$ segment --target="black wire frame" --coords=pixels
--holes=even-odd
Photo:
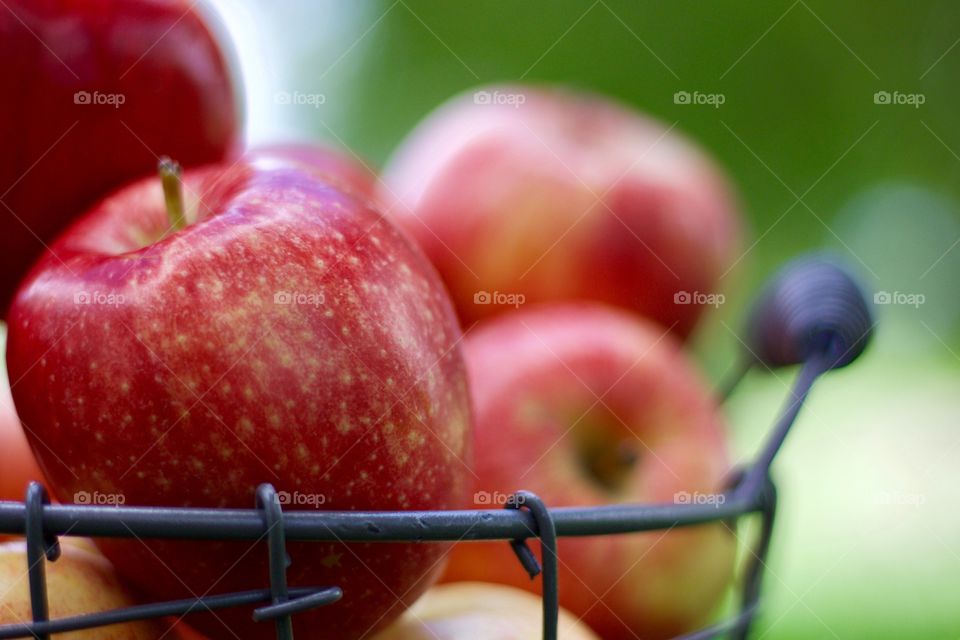
[[[831,367],[824,358],[813,357],[803,365],[785,407],[755,461],[737,474],[722,499],[689,504],[620,505],[548,508],[538,496],[521,490],[503,511],[283,512],[275,489],[267,483],[257,488],[255,509],[219,509],[51,505],[43,487],[35,482],[28,487],[24,503],[0,502],[0,532],[26,535],[32,622],[0,625],[0,638],[47,638],[54,634],[138,620],[242,606],[256,606],[252,616],[259,621],[275,621],[277,640],[293,640],[293,617],[302,611],[335,603],[343,594],[338,586],[290,588],[286,583],[286,541],[432,542],[466,540],[508,540],[529,575],[543,579],[543,639],[556,640],[558,614],[557,537],[620,534],[725,521],[734,524],[745,515],[760,514],[762,528],[747,561],[738,614],[710,627],[682,636],[683,640],[697,640],[722,637],[747,638],[760,604],[761,583],[772,535],[777,499],[769,469],[815,380]],[[205,540],[254,540],[267,537],[270,577],[270,588],[141,605],[48,620],[44,564],[59,557],[58,535],[101,537],[144,537]],[[531,537],[540,539],[540,560],[526,544]]]

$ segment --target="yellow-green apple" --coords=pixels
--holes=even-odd
[[[363,200],[295,164],[256,154],[234,165],[205,167],[184,173],[182,198],[175,165],[164,163],[162,179],[148,178],[106,198],[59,238],[21,287],[11,308],[7,358],[15,403],[44,473],[60,499],[102,504],[252,507],[257,485],[272,482],[288,509],[421,509],[462,507],[469,494],[470,407],[456,319],[448,297],[427,259],[403,234]],[[340,585],[345,595],[337,604],[299,616],[295,628],[322,628],[327,638],[358,638],[387,623],[427,588],[440,569],[445,545],[290,543],[290,585]],[[148,596],[165,598],[267,587],[266,548],[252,543],[98,540],[121,574]],[[253,623],[248,610],[191,618],[198,629],[215,637],[230,636],[221,621],[242,638],[274,638],[274,625]]]
[[[542,604],[539,598],[524,591],[503,585],[476,582],[447,583],[432,587],[397,621],[377,636],[375,640],[542,640]],[[598,640],[596,634],[569,612],[560,608],[557,634],[559,640]]]
[[[414,235],[443,276],[464,324],[525,302],[579,299],[598,300],[635,310],[673,328],[681,337],[690,333],[704,307],[717,302],[718,281],[734,260],[740,228],[737,204],[724,175],[704,152],[675,131],[626,107],[596,95],[518,85],[493,87],[460,95],[430,114],[402,144],[383,171],[380,195],[386,210]]]
[[[8,62],[0,67],[0,140],[4,141],[0,164],[0,312],[6,309],[21,278],[55,236],[96,201],[122,184],[152,172],[158,153],[174,156],[186,166],[217,162],[232,154],[239,147],[240,109],[230,71],[228,43],[217,37],[216,24],[197,3],[186,0],[5,0],[0,8],[0,58]]]
[[[89,542],[82,539],[61,538],[61,558],[45,566],[49,616],[52,619],[102,611],[137,604],[132,595],[119,581],[112,566]],[[25,541],[0,543],[0,624],[21,624],[32,620],[31,605],[27,572],[28,565]],[[156,640],[162,637],[172,640],[181,637],[170,620],[150,620],[107,626],[55,635],[60,640]]]
[[[548,506],[719,501],[728,464],[721,419],[709,392],[667,329],[627,312],[590,303],[542,305],[502,315],[480,323],[468,334],[464,347],[475,410],[475,471],[479,478],[475,498],[479,509],[498,504],[519,488],[535,492]],[[562,538],[559,542],[560,602],[606,639],[671,637],[705,622],[731,583],[735,548],[734,536],[722,524],[610,537]],[[506,543],[458,543],[452,554],[446,579],[493,581],[531,589],[539,588],[540,581],[531,581]]]

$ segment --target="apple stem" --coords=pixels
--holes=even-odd
[[[182,229],[186,226],[184,207],[182,176],[182,168],[178,163],[165,156],[158,162],[158,168],[163,188],[166,210],[171,227],[174,231]]]

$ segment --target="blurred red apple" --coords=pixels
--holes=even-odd
[[[500,86],[459,95],[427,117],[402,144],[384,170],[380,192],[386,210],[415,236],[443,276],[464,324],[523,303],[564,299],[594,299],[635,310],[687,336],[706,305],[715,303],[719,278],[733,263],[740,229],[737,207],[725,177],[703,152],[684,138],[627,107],[596,96],[521,86]]]
[[[479,508],[492,508],[520,488],[535,492],[550,506],[680,502],[711,499],[722,484],[728,465],[721,419],[710,395],[675,341],[663,328],[624,312],[593,305],[547,305],[504,315],[480,324],[464,342],[476,418],[475,470],[479,478],[475,500]],[[584,620],[604,639],[672,637],[704,623],[732,582],[736,539],[722,524],[629,535],[560,539],[560,604]],[[491,581],[536,590],[541,581],[531,581],[506,543],[458,543],[453,552],[446,579]]]
[[[109,562],[85,539],[61,538],[62,554],[56,562],[46,564],[46,579],[49,613],[51,619],[103,611],[137,604],[128,590],[122,586]],[[0,624],[21,624],[32,619],[28,579],[26,575],[28,566],[25,542],[0,543]],[[146,620],[55,635],[58,640],[156,640],[162,637],[170,640],[185,639],[173,625],[173,620]]]
[[[455,315],[439,280],[423,254],[366,202],[290,164],[255,156],[231,166],[211,166],[184,173],[185,198],[180,203],[174,171],[168,166],[162,181],[151,177],[110,196],[61,236],[25,282],[11,306],[8,357],[16,405],[44,471],[61,500],[148,505],[252,507],[257,484],[273,482],[289,509],[437,509],[462,507],[469,492],[469,401]],[[345,596],[337,604],[296,617],[295,628],[323,628],[325,638],[358,638],[388,623],[423,591],[441,569],[447,545],[290,543],[290,585],[341,585]],[[251,543],[100,540],[99,544],[124,577],[153,599],[267,587],[266,546]],[[197,629],[214,637],[231,637],[220,621],[244,639],[274,638],[274,625],[253,623],[247,609],[190,617]]]
[[[26,438],[16,413],[10,391],[10,386],[4,366],[0,378],[0,501],[23,501],[28,484],[32,481],[43,482],[43,478]],[[5,346],[5,335],[0,341]],[[5,536],[0,535],[0,541]]]
[[[472,582],[439,585],[431,588],[417,603],[392,625],[378,635],[374,640],[542,640],[542,604],[539,598],[523,591],[502,585]],[[582,622],[565,610],[560,609],[558,625],[558,640],[598,640],[597,636]]]
[[[277,143],[261,146],[248,153],[252,155],[284,158],[310,168],[326,179],[361,196],[369,198],[373,197],[375,190],[376,176],[367,164],[361,159],[316,143]]]
[[[174,155],[185,167],[220,161],[237,148],[240,113],[225,53],[195,3],[187,0],[6,0],[0,8],[0,59],[6,61],[0,72],[0,138],[3,142],[0,169],[0,310],[6,309],[19,281],[57,233],[98,199],[125,182],[154,171],[158,155]]]

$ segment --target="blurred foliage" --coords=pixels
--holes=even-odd
[[[816,638],[891,640],[956,638],[960,627],[960,610],[957,606],[960,524],[955,508],[960,500],[960,470],[955,462],[958,449],[956,422],[959,373],[956,368],[869,352],[857,365],[834,373],[817,387],[775,466],[779,500],[776,529],[764,584],[764,607],[756,637],[777,640],[805,640]],[[733,440],[734,457],[743,461],[754,453],[784,401],[790,375],[752,376],[731,400],[728,410],[737,427]]]
[[[381,165],[408,130],[430,110],[454,94],[479,84],[505,82],[557,82],[598,91],[628,102],[675,126],[707,148],[726,168],[741,191],[751,229],[745,256],[728,289],[739,280],[748,291],[786,257],[808,248],[826,246],[849,252],[857,242],[834,224],[839,211],[862,190],[887,181],[913,183],[953,203],[960,189],[960,134],[956,114],[960,98],[960,5],[952,1],[916,2],[836,3],[821,1],[729,2],[638,2],[634,0],[554,0],[451,2],[444,0],[386,0],[355,5],[365,14],[357,23],[357,46],[335,63],[350,96],[339,96],[350,105],[325,119],[308,122],[318,136],[333,138]],[[906,290],[917,291],[937,278],[952,280],[949,261],[920,276],[957,238],[940,237],[941,244],[920,257]],[[724,94],[722,106],[675,104],[674,93],[680,91]],[[875,104],[875,92],[922,94],[922,106]],[[851,257],[880,290],[879,266],[889,253]],[[883,232],[890,253],[897,250],[902,225],[913,225],[916,212],[906,212]],[[952,326],[939,335],[948,343],[955,343]],[[304,67],[300,77],[309,83],[311,69]],[[735,294],[733,309],[744,306]]]

